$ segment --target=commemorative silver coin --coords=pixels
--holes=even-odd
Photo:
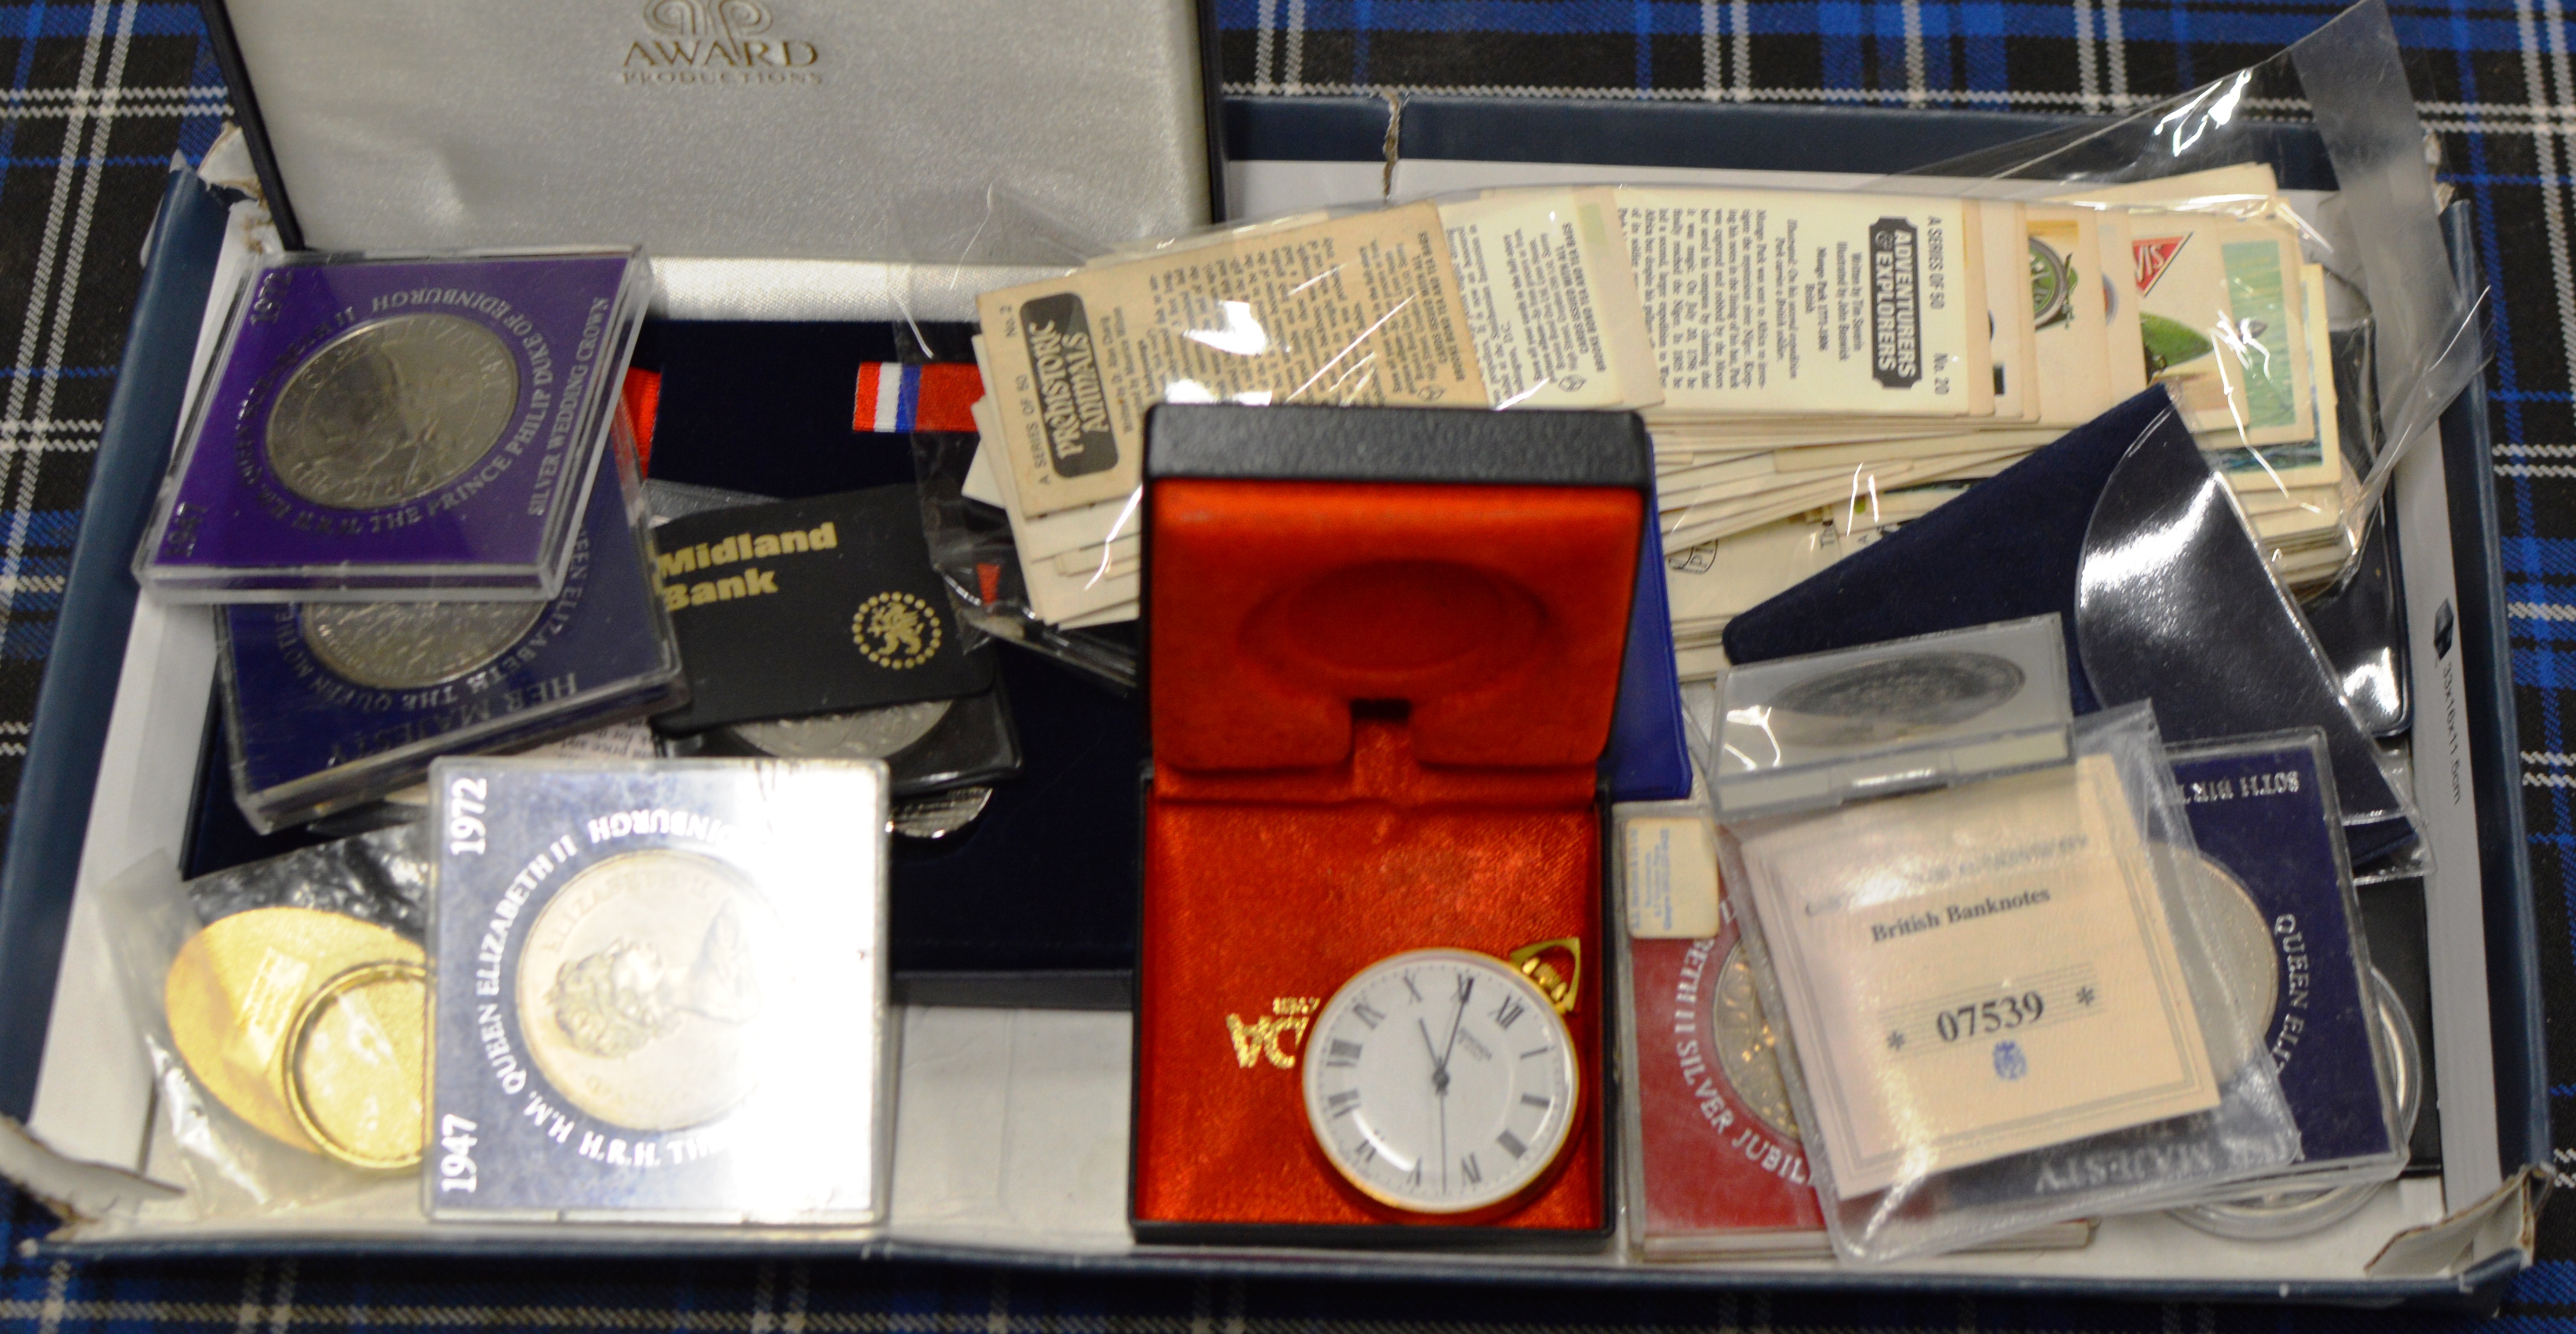
[[[1777,1058],[1777,1037],[1760,1003],[1750,963],[1740,945],[1730,950],[1711,994],[1711,1017],[1720,1067],[1743,1105],[1775,1132],[1795,1138],[1799,1128]]]
[[[1963,724],[2008,702],[2020,692],[2026,679],[2022,667],[2005,657],[1980,652],[1928,651],[1881,659],[1792,684],[1769,700],[1772,731],[1784,743],[1819,747],[1890,743]]]
[[[541,602],[306,603],[300,614],[303,641],[329,671],[355,684],[386,690],[419,689],[457,679],[498,659],[529,632],[552,604]]]
[[[621,854],[587,867],[549,901],[531,926],[517,972],[517,1001],[530,1056],[552,1084],[582,1110],[604,1121],[639,1131],[679,1130],[714,1120],[751,1092],[759,1064],[746,1030],[764,1011],[763,981],[778,954],[777,922],[761,897],[737,871],[714,859],[683,851],[659,849]]]
[[[806,759],[887,759],[907,749],[928,734],[949,713],[950,700],[898,704],[849,712],[741,723],[731,729],[736,739],[752,749],[777,758]]]
[[[2249,891],[2224,866],[2196,851],[2186,869],[2184,899],[2203,936],[2212,963],[2222,976],[2230,997],[2241,1008],[2237,1024],[2205,1023],[2205,1035],[2216,1070],[2232,1071],[2264,1051],[2278,996],[2279,962],[2270,926]]]
[[[422,313],[397,316],[360,325],[332,339],[297,368],[277,395],[264,432],[266,462],[289,491],[318,505],[343,510],[383,509],[428,496],[463,475],[498,442],[518,404],[521,371],[500,335],[455,314]]]

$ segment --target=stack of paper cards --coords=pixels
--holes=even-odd
[[[1886,523],[1878,502],[1900,488],[1986,477],[2156,381],[2169,384],[2294,583],[2339,566],[2344,472],[2336,439],[2322,269],[2304,264],[2267,167],[2253,166],[2095,192],[2057,204],[1698,188],[1621,189],[1621,213],[1663,381],[1663,402],[1646,413],[1656,438],[1666,547],[1674,553],[1827,508]]]
[[[1073,627],[1133,618],[1137,594],[1137,496],[1145,411],[1158,402],[1316,403],[1486,407],[1639,408],[1656,401],[1659,381],[1610,189],[1502,190],[1436,204],[1281,219],[1118,252],[1058,280],[984,294],[977,351],[988,394],[976,407],[978,431],[999,448],[981,450],[965,494],[1008,511],[1032,610],[1043,619]]]
[[[1893,490],[1875,498],[1877,505],[1826,507],[1724,536],[1710,538],[1666,555],[1668,599],[1679,675],[1686,680],[1712,679],[1727,666],[1720,639],[1731,618],[1815,575],[1846,554],[1876,540],[1904,517],[1913,517],[1965,487],[1962,481]]]
[[[2356,488],[2340,450],[2322,267],[2305,263],[2268,167],[2254,165],[2090,191],[2059,204],[1970,203],[1953,216],[1922,200],[1899,200],[1920,238],[1918,291],[1928,312],[1933,238],[1956,254],[1955,229],[1970,231],[1993,279],[2017,250],[2027,264],[2029,304],[2012,301],[2014,282],[1989,281],[1984,298],[1993,411],[1979,416],[1973,392],[1957,384],[1924,399],[1920,382],[1880,388],[1903,369],[1875,351],[1865,368],[1836,361],[1824,370],[1783,357],[1751,367],[1736,398],[1776,400],[1780,381],[1812,385],[1811,411],[1756,418],[1726,414],[1703,369],[1704,338],[1664,339],[1674,321],[1651,321],[1666,374],[1665,404],[1646,413],[1655,430],[1677,654],[1684,679],[1709,678],[1726,665],[1718,641],[1727,620],[1972,486],[2154,381],[2167,384],[2232,488],[2282,580],[2296,590],[2331,579],[2351,550],[2340,515]],[[1808,353],[1840,353],[1840,327],[1817,328],[1803,307],[1836,301],[1831,282],[1848,251],[1815,245],[1824,211],[1783,202],[1796,216],[1756,216],[1749,226],[1780,235],[1795,229],[1810,281],[1778,318],[1774,339],[1803,332]],[[1738,191],[1622,190],[1623,224],[1634,238],[1680,214],[1682,199],[1796,201],[1804,196]],[[1917,344],[1934,390],[1961,325],[1900,304],[1898,315],[1915,315]],[[1905,399],[1916,404],[1967,395],[1968,408],[1944,424],[1931,415],[1864,416]],[[1871,220],[1870,246],[1902,252],[1897,213]],[[1879,196],[1817,196],[1846,206],[1886,204]],[[1659,289],[1639,262],[1651,315]],[[1875,287],[1863,303],[1875,314],[1890,305]],[[2019,240],[1999,252],[1998,234]]]
[[[1656,444],[1662,529],[1676,577],[1675,628],[1688,676],[1710,673],[1723,620],[2157,382],[2168,383],[2292,587],[2330,577],[2350,550],[2339,519],[2351,487],[2337,442],[2322,268],[2302,262],[2299,235],[2267,166],[2249,165],[2031,203],[1938,196],[1677,186],[1519,188],[1339,215],[1310,213],[1119,250],[1061,278],[981,296],[982,450],[966,493],[1009,512],[1033,612],[1071,627],[1133,617],[1137,590],[1136,503],[1145,412],[1159,401],[1642,409]]]

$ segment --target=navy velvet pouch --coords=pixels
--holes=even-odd
[[[2059,614],[2068,645],[2070,694],[2077,714],[2150,698],[2164,739],[2174,744],[2313,725],[2324,729],[2344,804],[2349,855],[2358,864],[2402,846],[2416,834],[2368,739],[2336,691],[2322,653],[2278,585],[2163,389],[2152,387],[1980,485],[1728,623],[1722,639],[1730,662],[1751,663],[2051,613]]]

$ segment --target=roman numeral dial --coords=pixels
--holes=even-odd
[[[1317,1014],[1300,1067],[1310,1128],[1329,1159],[1352,1186],[1382,1203],[1426,1214],[1460,1213],[1496,1205],[1524,1191],[1553,1163],[1569,1141],[1578,1099],[1578,1069],[1568,1027],[1539,988],[1502,959],[1458,949],[1424,949],[1388,956],[1351,977]]]

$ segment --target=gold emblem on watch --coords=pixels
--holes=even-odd
[[[1570,1013],[1578,1002],[1581,976],[1581,944],[1578,938],[1560,938],[1530,943],[1511,951],[1507,960],[1535,985],[1548,999],[1559,1014]],[[1560,958],[1565,966],[1561,969],[1556,965]]]
[[[1272,1013],[1248,1021],[1233,1013],[1225,1015],[1229,1033],[1240,1068],[1251,1069],[1265,1059],[1271,1067],[1283,1070],[1296,1068],[1299,1045],[1322,999],[1309,997],[1277,997],[1272,1000]]]

